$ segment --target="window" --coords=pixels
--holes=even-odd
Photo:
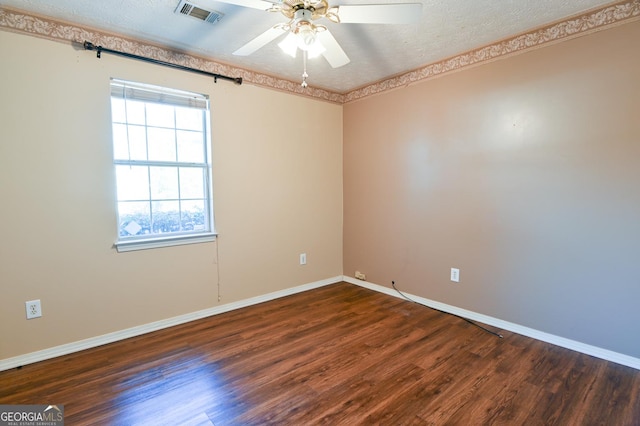
[[[113,153],[117,192],[118,236],[116,244],[118,251],[122,251],[213,240],[214,236],[211,189],[211,166],[209,147],[209,99],[204,95],[111,79],[111,100],[113,135]]]

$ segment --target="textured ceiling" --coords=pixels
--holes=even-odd
[[[381,80],[503,39],[613,2],[606,0],[365,0],[337,0],[330,5],[417,2],[423,3],[423,11],[419,23],[400,25],[353,24],[336,24],[324,19],[320,22],[328,27],[351,60],[349,64],[336,69],[331,68],[323,57],[308,60],[309,85],[338,93],[345,93]],[[141,40],[182,52],[204,57],[211,60],[293,81],[300,81],[303,67],[301,54],[295,59],[284,54],[277,46],[278,39],[247,57],[233,56],[234,51],[275,24],[288,21],[283,15],[222,3],[212,0],[193,0],[193,4],[203,8],[224,13],[222,20],[214,25],[174,13],[180,0],[0,0],[0,5]]]

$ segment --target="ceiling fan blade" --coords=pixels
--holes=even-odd
[[[225,3],[245,7],[257,9],[262,10],[268,10],[274,7],[274,3],[268,1],[260,0],[216,0],[222,3]]]
[[[239,56],[247,56],[253,53],[286,32],[282,27],[277,25],[277,26],[272,27],[249,42],[234,52],[232,54]]]
[[[343,5],[337,6],[337,14],[341,23],[360,23],[383,24],[406,24],[418,22],[422,13],[422,3],[398,3],[396,4],[353,5]]]
[[[326,50],[322,54],[333,68],[337,68],[347,64],[351,61],[328,29],[327,30],[317,33],[317,37]]]

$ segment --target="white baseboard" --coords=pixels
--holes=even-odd
[[[6,359],[0,361],[0,371],[6,370],[100,346],[204,318],[287,296],[343,281],[389,295],[400,298],[399,294],[391,288],[345,276],[337,276],[326,279],[270,293],[215,307],[106,334]],[[408,296],[418,302],[430,307],[499,328],[609,361],[640,370],[640,359],[576,341],[557,336],[513,323],[404,292]]]
[[[343,276],[334,277],[258,296],[227,304],[146,324],[62,345],[6,359],[0,361],[0,371],[6,370],[65,355],[96,347],[167,328],[211,316],[261,303],[343,281]]]
[[[605,349],[569,339],[547,333],[499,319],[428,299],[402,291],[409,297],[417,302],[436,309],[457,315],[495,327],[522,335],[599,358],[636,369],[640,371],[640,359]],[[343,281],[396,297],[403,298],[394,289],[346,276],[344,276]]]

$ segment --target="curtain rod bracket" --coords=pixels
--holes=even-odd
[[[101,58],[101,53],[104,52],[152,63],[169,67],[185,71],[188,71],[205,75],[210,76],[214,78],[214,83],[217,83],[218,78],[231,81],[238,85],[241,85],[243,81],[242,77],[231,77],[213,73],[173,63],[162,61],[155,59],[132,54],[126,52],[118,51],[98,46],[88,41],[84,41],[83,46],[85,50],[95,50],[97,58]]]

